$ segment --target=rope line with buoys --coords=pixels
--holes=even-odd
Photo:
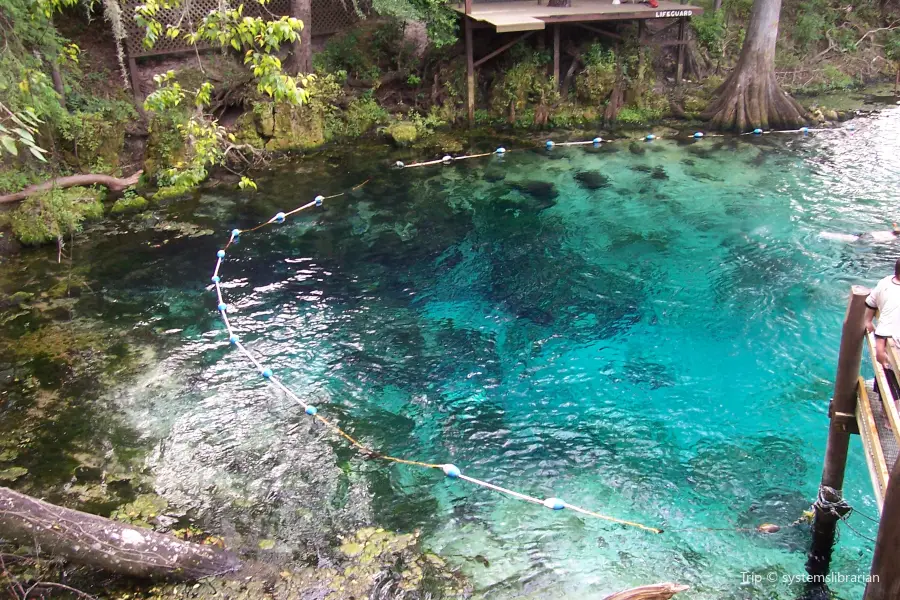
[[[302,399],[287,386],[244,345],[236,334],[228,317],[228,308],[222,292],[220,271],[229,248],[244,234],[255,232],[265,227],[284,223],[287,218],[314,207],[322,207],[325,200],[341,197],[364,186],[369,179],[349,190],[328,196],[318,195],[311,201],[287,212],[279,212],[266,221],[246,230],[232,229],[230,237],[224,248],[217,251],[217,261],[211,278],[218,302],[217,308],[229,338],[229,342],[243,354],[267,383],[280,391],[303,408],[305,413],[321,423],[344,439],[366,457],[405,465],[441,470],[447,478],[463,480],[477,486],[556,511],[565,509],[598,519],[659,534],[664,533],[661,529],[595,512],[554,497],[542,499],[528,495],[463,474],[460,468],[451,463],[437,464],[397,457],[381,453],[360,442],[332,421],[319,414],[318,408]],[[407,165],[399,161],[394,165],[398,168],[410,168],[449,163],[461,160],[495,155],[502,156],[511,151],[501,147],[492,152],[453,157],[447,154],[440,159],[415,163]],[[556,143],[548,140],[544,147],[549,150],[556,146],[599,145],[604,141],[596,136],[593,140]],[[644,139],[649,142],[661,138],[649,133]],[[814,130],[805,127],[792,132],[804,134]],[[697,132],[690,137],[701,140],[704,136],[703,132]],[[766,534],[765,526],[760,526],[755,530]],[[693,528],[686,528],[675,531],[689,531]],[[771,526],[777,532],[778,526]]]

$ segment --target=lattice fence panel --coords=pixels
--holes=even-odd
[[[126,46],[129,56],[136,57],[177,53],[194,49],[182,39],[171,39],[162,35],[151,50],[143,46],[144,31],[132,17],[136,8],[143,0],[121,0],[126,23]],[[312,36],[337,33],[360,20],[351,0],[311,0],[312,24]],[[212,11],[219,9],[221,2],[217,0],[183,0],[183,5],[175,9],[160,10],[158,18],[163,25],[164,32],[166,26],[181,23],[180,29],[184,31],[190,29],[191,23],[196,24]],[[250,0],[244,3],[244,14],[249,16],[278,17],[290,14],[290,0],[272,0],[264,7],[257,2]],[[236,6],[237,2],[231,1],[226,4]],[[197,46],[202,49],[209,46]]]

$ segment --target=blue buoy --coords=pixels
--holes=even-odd
[[[495,151],[495,153],[499,155],[503,155],[506,153],[506,149],[503,147],[498,147]]]
[[[449,155],[445,155],[442,159],[442,161],[446,164],[448,164],[452,162],[453,161],[453,157]]]
[[[320,207],[322,206],[325,198],[321,195],[317,195],[314,200],[315,202],[315,206]]]
[[[457,478],[462,474],[459,468],[452,464],[445,464],[440,467],[446,476],[453,479]]]
[[[543,505],[548,508],[554,510],[562,510],[567,506],[563,500],[556,498],[548,498],[544,500]]]
[[[265,368],[261,373],[262,377],[269,379],[272,377],[273,373],[272,373],[271,369]]]
[[[596,146],[601,144],[602,140],[602,138],[600,137],[595,137],[592,141],[592,143]]]
[[[274,220],[279,223],[283,223],[285,220],[286,216],[284,212],[280,212],[275,215]]]
[[[223,250],[218,250],[217,254],[216,254],[219,259],[221,259],[225,257],[225,251]]]
[[[313,406],[307,406],[305,410],[306,414],[313,416],[317,414],[317,408]]]
[[[554,146],[554,142],[549,140],[548,140],[545,145],[547,149],[552,149]]]
[[[646,141],[652,141],[657,138],[656,137],[655,135],[651,133],[652,134],[648,134],[645,138]]]
[[[855,125],[851,124],[850,123],[847,127],[848,129],[852,131],[855,130]]]
[[[227,305],[224,303],[220,303],[217,305],[217,309],[221,312],[226,312],[227,310]]]
[[[214,283],[219,283],[221,279],[220,278],[218,275],[215,275],[211,277],[211,281]]]
[[[755,128],[752,133],[755,135],[761,135],[763,132],[763,130],[759,128]]]
[[[804,134],[808,134],[809,132],[809,128],[805,126],[800,128],[800,132]]]
[[[401,169],[405,167],[405,165],[402,160],[401,162],[399,160],[395,162],[395,167],[399,169]]]
[[[693,135],[694,138],[697,139],[704,137],[704,134],[701,132],[695,132]]]
[[[237,336],[235,335],[231,335],[229,338],[229,342],[232,344],[236,345],[238,342],[239,341]]]
[[[241,232],[241,230],[236,228],[232,230],[231,234],[232,238],[236,238],[240,236]]]

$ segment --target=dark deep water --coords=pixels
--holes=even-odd
[[[535,150],[418,169],[389,170],[387,157],[314,160],[265,176],[253,196],[219,188],[156,215],[168,223],[190,222],[214,231],[100,232],[76,246],[76,261],[91,290],[73,302],[66,315],[127,333],[126,340],[152,340],[157,350],[149,366],[102,398],[120,417],[84,422],[85,411],[47,424],[48,446],[80,427],[108,431],[113,444],[146,449],[157,492],[214,524],[239,543],[277,539],[276,551],[289,556],[311,535],[327,535],[322,515],[346,526],[371,522],[396,530],[422,529],[426,545],[464,569],[484,598],[593,598],[629,586],[672,580],[692,586],[685,598],[796,598],[804,587],[785,578],[802,576],[809,533],[800,527],[766,537],[734,529],[795,521],[815,497],[825,443],[828,401],[849,284],[874,284],[900,255],[900,245],[856,246],[819,238],[819,233],[886,229],[897,216],[899,112],[891,109],[847,129],[819,134],[729,138]],[[532,506],[423,470],[358,459],[338,439],[311,427],[299,408],[268,387],[228,343],[208,284],[216,254],[233,227],[246,228],[313,199],[348,189],[371,176],[368,185],[280,225],[243,237],[222,266],[223,286],[236,332],[294,390],[376,449],[419,460],[456,463],[469,475],[540,497],[553,496],[611,515],[667,529],[660,536]],[[38,288],[59,267],[51,250],[30,252],[14,260],[2,277],[5,287]],[[872,543],[843,528],[833,568],[849,577],[867,574]],[[850,503],[869,515],[877,513],[859,441],[854,441],[845,492]],[[18,336],[35,324],[9,311],[1,335]],[[860,597],[863,584],[842,583],[831,586],[839,599]],[[33,476],[60,477],[65,470],[49,458]],[[872,524],[853,516],[854,529],[874,537]],[[763,582],[747,585],[743,572],[762,574]]]

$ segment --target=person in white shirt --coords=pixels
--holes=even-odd
[[[820,238],[847,242],[852,243],[858,242],[865,243],[871,243],[890,242],[900,237],[900,228],[896,223],[892,223],[893,229],[889,231],[875,231],[857,234],[847,234],[827,232],[821,232],[819,235]]]
[[[866,328],[868,332],[874,333],[876,340],[876,360],[886,368],[890,369],[886,351],[887,338],[900,338],[900,258],[895,263],[894,274],[879,281],[875,288],[871,291],[865,302],[867,306],[866,317]],[[879,314],[877,325],[873,322],[877,310]]]

